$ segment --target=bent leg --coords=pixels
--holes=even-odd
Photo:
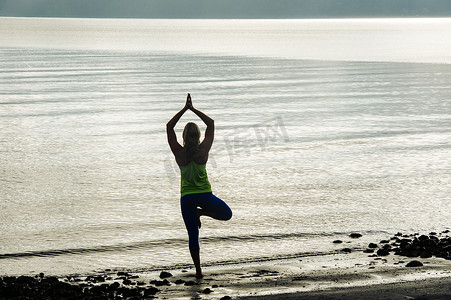
[[[222,200],[211,193],[205,194],[205,197],[202,197],[202,201],[200,202],[202,210],[200,211],[200,215],[206,215],[218,220],[229,220],[232,216],[232,212],[229,206]]]

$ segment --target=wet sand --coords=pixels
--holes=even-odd
[[[267,259],[246,263],[233,263],[203,267],[204,278],[198,279],[194,278],[195,269],[149,270],[133,271],[108,269],[86,275],[74,274],[61,277],[47,276],[41,273],[35,276],[0,277],[0,299],[150,299],[154,298],[167,299],[296,299],[300,298],[307,299],[451,299],[451,238],[446,234],[450,231],[445,231],[439,234],[432,232],[429,236],[420,234],[406,235],[398,234],[388,240],[369,244],[367,249],[340,248],[329,254],[304,256],[300,255],[282,259]],[[359,239],[361,234],[350,234],[351,239]],[[334,244],[341,245],[342,241],[333,241]],[[353,245],[350,241],[345,245]]]
[[[134,273],[112,270],[103,271],[89,276],[73,275],[58,278],[58,286],[55,278],[44,276],[36,276],[35,281],[56,284],[50,289],[62,291],[52,292],[56,297],[48,299],[69,299],[71,294],[67,291],[69,286],[78,288],[71,291],[72,295],[78,292],[77,299],[87,299],[94,296],[103,299],[115,299],[118,295],[128,299],[148,299],[154,297],[161,299],[277,299],[285,298],[292,299],[307,299],[451,299],[451,261],[441,258],[418,259],[392,255],[384,257],[371,257],[361,251],[349,253],[340,253],[328,255],[303,257],[292,259],[276,260],[244,264],[204,267],[204,279],[195,279],[193,269],[177,269],[173,270]],[[424,264],[420,267],[406,267],[407,263],[414,260],[419,260]],[[8,299],[8,294],[0,293],[0,299]],[[40,295],[35,290],[34,295]]]

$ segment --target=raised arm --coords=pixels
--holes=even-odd
[[[168,142],[172,152],[175,154],[179,152],[183,149],[182,145],[179,144],[177,140],[176,133],[175,134],[174,128],[181,117],[189,108],[188,103],[188,98],[184,108],[179,111],[166,125],[167,136]]]
[[[202,141],[201,146],[204,150],[208,152],[210,149],[213,143],[214,137],[214,120],[209,117],[205,114],[199,110],[195,109],[192,104],[190,95],[188,93],[189,100],[187,103],[190,110],[194,113],[206,124],[207,128],[206,128],[204,140]]]

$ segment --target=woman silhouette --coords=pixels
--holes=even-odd
[[[189,235],[189,245],[190,253],[196,269],[196,277],[199,278],[203,277],[200,265],[199,244],[199,230],[201,227],[200,216],[208,216],[218,220],[229,220],[232,216],[232,211],[224,201],[212,194],[211,186],[207,177],[206,166],[208,155],[212,145],[214,137],[214,120],[193,107],[190,94],[188,94],[185,106],[166,124],[168,142],[177,163],[180,169],[181,177],[181,208],[183,219]],[[200,144],[200,131],[198,126],[194,123],[190,122],[186,124],[183,133],[183,146],[178,143],[174,128],[181,117],[187,110],[191,110],[195,114],[207,125],[204,139]]]

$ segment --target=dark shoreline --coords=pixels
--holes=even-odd
[[[190,293],[198,296],[211,294],[218,299],[232,299],[225,291],[237,290],[233,298],[254,299],[252,298],[273,299],[285,298],[292,299],[300,297],[310,299],[339,299],[346,296],[355,299],[378,299],[377,294],[392,299],[398,299],[398,289],[413,299],[451,299],[451,239],[448,235],[450,230],[439,233],[432,232],[428,235],[413,234],[407,235],[399,233],[388,239],[375,243],[370,243],[365,250],[355,251],[349,248],[344,248],[332,254],[301,259],[297,257],[278,261],[270,261],[254,262],[254,266],[228,265],[217,267],[206,267],[220,269],[206,273],[208,278],[197,280],[192,276],[192,270],[174,270],[175,275],[164,271],[151,274],[106,271],[98,274],[85,276],[71,275],[63,277],[46,276],[42,273],[33,277],[29,276],[8,276],[0,277],[0,299],[151,299],[157,297],[169,298],[174,294]],[[406,280],[401,276],[412,274],[416,276],[425,272],[435,273],[436,277]],[[392,278],[399,277],[400,281],[388,282],[371,280],[371,276]],[[265,294],[251,297],[256,289],[267,289],[268,283],[275,285]],[[315,286],[318,281],[327,283],[330,287]],[[351,234],[350,239],[359,239],[361,234]],[[308,260],[311,270],[302,271]],[[342,261],[344,267],[336,269],[337,261]],[[297,274],[292,270],[297,264],[301,265]],[[290,271],[279,269],[283,263]],[[309,287],[303,291],[295,290],[299,287]],[[288,295],[283,291],[287,289],[291,289]],[[348,287],[351,282],[357,286]],[[335,245],[342,241],[333,241]],[[333,285],[341,280],[340,285]],[[220,294],[222,288],[225,292]]]

